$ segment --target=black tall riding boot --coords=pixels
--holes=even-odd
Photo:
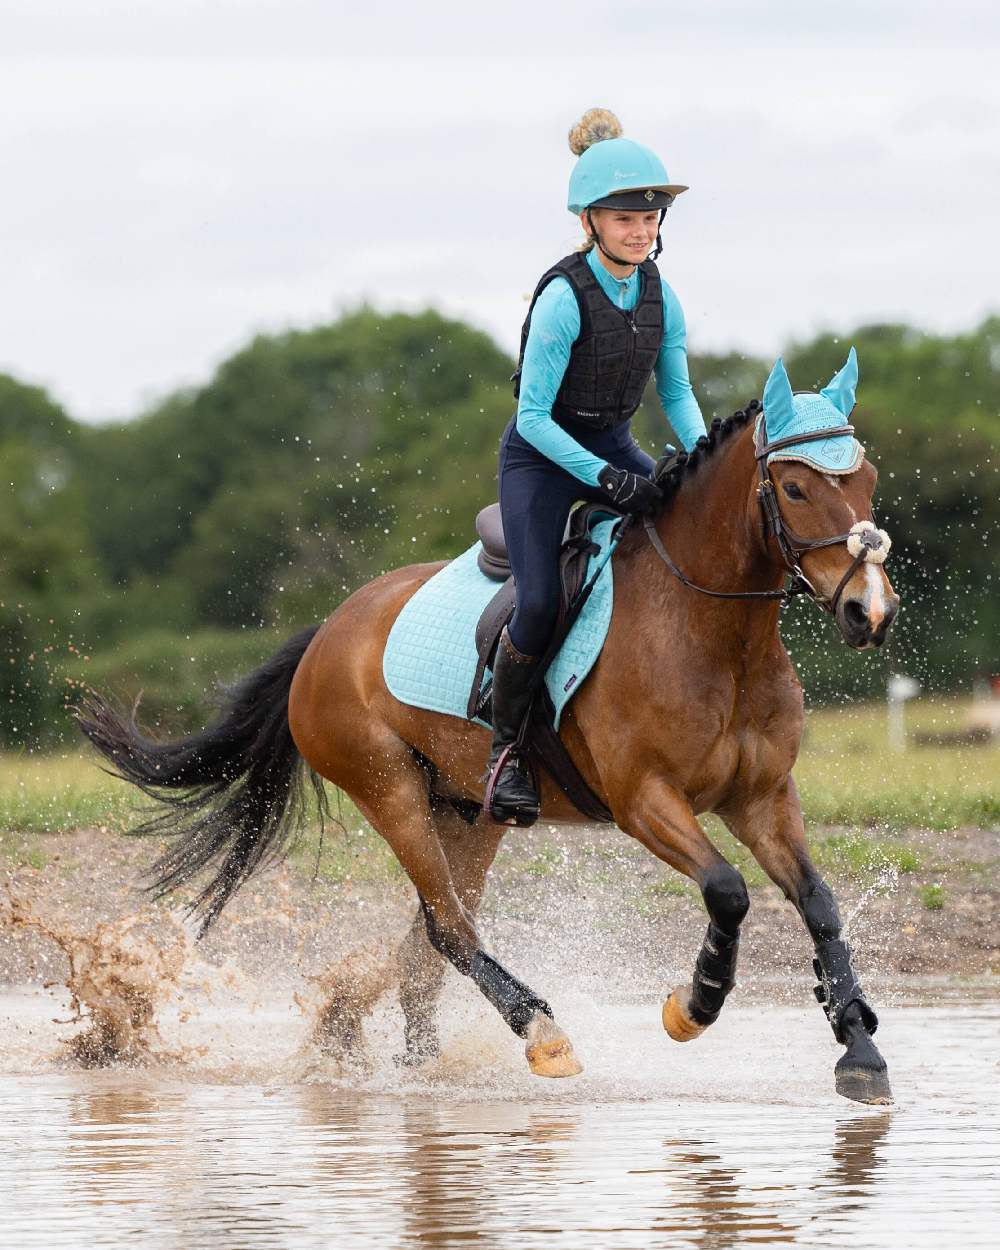
[[[539,799],[529,772],[514,750],[507,753],[497,777],[493,776],[502,753],[516,741],[533,694],[531,684],[537,670],[538,658],[521,654],[513,645],[505,626],[499,639],[493,672],[492,697],[493,740],[489,759],[487,793],[490,797],[490,815],[495,822],[525,827],[534,823],[539,813]]]

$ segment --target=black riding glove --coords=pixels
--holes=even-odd
[[[649,514],[656,510],[662,499],[661,490],[655,483],[639,474],[621,469],[608,464],[600,472],[598,478],[602,491],[611,502],[624,511],[633,514]]]

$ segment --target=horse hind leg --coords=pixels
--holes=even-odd
[[[550,1006],[482,949],[473,917],[460,898],[435,821],[424,774],[405,744],[386,727],[364,769],[356,773],[353,785],[346,779],[341,782],[374,828],[386,839],[415,887],[420,900],[430,944],[465,976],[469,976],[514,1032],[526,1041],[526,1054],[531,1070],[539,1076],[570,1076],[582,1071],[568,1038],[556,1024]]]
[[[436,1014],[447,959],[430,945],[425,908],[420,906],[398,952],[399,997],[404,1016],[405,1053],[399,1058],[403,1064],[414,1065],[436,1056],[440,1050]],[[459,899],[469,915],[475,917],[481,901],[488,872],[506,831],[480,816],[470,822],[444,802],[435,810],[435,826],[447,860]]]
[[[319,1009],[313,1034],[313,1040],[322,1053],[343,1062],[357,1064],[364,1062],[363,1022],[381,996],[392,988],[398,975],[392,960],[387,960],[366,950],[359,950],[347,956],[323,977],[317,979],[323,1006]]]
[[[324,1054],[349,1062],[359,1062],[364,1049],[363,1022],[383,995],[396,988],[403,1013],[405,1050],[397,1058],[398,1063],[412,1067],[437,1056],[440,1049],[436,1019],[437,1006],[447,960],[430,945],[424,909],[418,906],[413,922],[395,952],[387,958],[362,950],[348,956],[319,981],[324,1001],[313,1037]],[[469,823],[447,801],[432,801],[433,826],[444,851],[460,901],[473,918],[481,900],[487,874],[505,831],[491,822],[478,818]]]

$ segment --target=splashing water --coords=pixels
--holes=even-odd
[[[166,1051],[156,1023],[157,1007],[177,985],[194,939],[178,925],[167,942],[143,932],[144,918],[135,914],[116,921],[99,921],[89,934],[76,931],[66,922],[43,918],[32,903],[7,882],[4,901],[7,920],[12,927],[31,929],[54,942],[68,959],[69,971],[66,983],[70,996],[71,1018],[58,1024],[83,1023],[86,1027],[65,1042],[74,1058],[84,1067],[102,1067],[117,1063],[141,1066],[156,1057],[176,1057]]]
[[[300,1059],[314,1059],[316,1050],[322,1056],[354,1065],[364,1064],[365,1044],[363,1026],[379,999],[399,984],[398,961],[385,944],[353,951],[327,972],[307,976],[308,989],[293,994],[294,1001],[311,1023],[308,1039],[300,1053]]]
[[[900,871],[899,866],[887,859],[874,868],[874,874],[869,882],[863,886],[856,904],[843,922],[842,935],[845,940],[849,939],[854,922],[875,898],[893,893],[899,886]]]

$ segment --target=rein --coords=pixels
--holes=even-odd
[[[831,615],[835,613],[842,593],[860,566],[870,560],[877,563],[883,562],[890,546],[889,536],[869,522],[858,522],[846,533],[815,540],[803,539],[789,527],[782,514],[767,459],[771,453],[791,445],[837,437],[853,437],[854,427],[849,424],[794,435],[767,442],[765,418],[762,412],[759,430],[755,435],[755,453],[760,479],[757,493],[762,513],[765,537],[774,536],[791,580],[785,588],[771,591],[718,591],[699,585],[688,578],[675,563],[661,540],[652,517],[648,515],[643,518],[645,531],[653,548],[675,578],[689,589],[713,598],[732,600],[788,602],[796,596],[805,594]],[[811,583],[801,567],[800,557],[807,552],[840,544],[846,543],[853,561],[829,598],[821,594]]]

